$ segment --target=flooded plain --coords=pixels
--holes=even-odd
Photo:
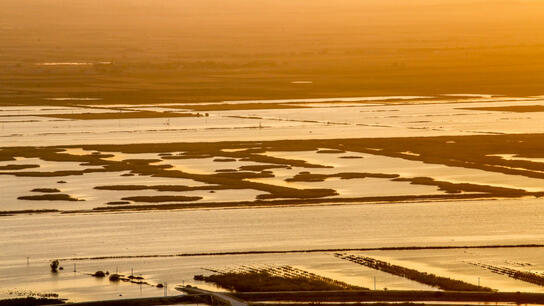
[[[341,259],[345,256],[364,256],[407,268],[484,286],[501,291],[543,292],[543,286],[493,271],[515,271],[543,276],[544,262],[541,257],[544,228],[542,200],[544,193],[544,156],[541,152],[543,112],[508,111],[512,106],[544,105],[542,97],[519,98],[467,94],[463,95],[293,99],[218,102],[205,104],[91,105],[95,98],[73,98],[68,106],[0,106],[0,150],[0,297],[51,292],[73,301],[162,295],[165,291],[155,285],[168,283],[168,294],[176,294],[175,285],[190,284],[219,291],[218,287],[192,279],[195,275],[211,273],[214,269],[236,269],[242,266],[260,267],[287,265],[356,286],[375,289],[436,290],[440,288]],[[89,275],[99,270],[142,276],[147,284],[112,282]],[[50,274],[49,261],[59,259],[64,270]]]
[[[170,111],[156,110],[160,118],[93,120],[91,116],[86,120],[55,119],[52,115],[58,114],[117,113],[133,112],[142,108],[126,105],[103,106],[90,108],[62,107],[57,110],[44,110],[40,107],[24,107],[18,106],[0,107],[0,120],[2,124],[0,138],[5,146],[17,146],[34,145],[38,138],[43,145],[63,145],[77,139],[77,144],[138,143],[184,141],[192,142],[204,139],[209,141],[302,139],[320,139],[357,136],[364,137],[401,137],[520,133],[537,133],[543,127],[533,122],[543,122],[544,116],[542,112],[524,113],[470,110],[464,108],[481,106],[530,105],[544,105],[544,100],[539,97],[519,99],[510,99],[505,97],[485,98],[459,98],[445,101],[441,98],[418,100],[414,98],[394,101],[395,97],[367,98],[347,98],[315,99],[325,103],[329,101],[352,101],[349,105],[335,105],[315,103],[305,108],[251,110],[235,110],[207,111],[199,116],[174,117],[175,114],[184,114],[190,112],[189,106],[184,110],[172,103]],[[313,99],[269,101],[286,104],[311,103]],[[165,104],[159,104],[162,109]]]

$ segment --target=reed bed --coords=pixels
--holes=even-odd
[[[374,269],[391,274],[403,277],[411,280],[447,291],[493,291],[491,288],[475,285],[462,281],[440,276],[434,274],[423,272],[393,264],[369,257],[356,255],[345,255],[339,253],[334,254],[339,258]]]
[[[485,269],[486,269],[494,273],[508,276],[508,277],[516,279],[525,282],[535,284],[540,286],[544,286],[544,275],[541,273],[536,273],[527,271],[523,271],[510,268],[506,267],[497,266],[481,263],[468,263]]]
[[[232,291],[243,292],[260,292],[283,291],[316,291],[339,290],[365,290],[366,288],[359,287],[313,273],[287,265],[278,266],[268,265],[241,265],[241,266],[219,269],[204,269],[206,270],[215,273],[209,276],[199,275],[195,275],[195,280],[203,281],[213,283],[221,287]]]

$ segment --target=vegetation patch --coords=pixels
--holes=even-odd
[[[305,171],[299,173],[292,178],[287,178],[286,181],[291,182],[322,182],[329,178],[351,179],[362,178],[384,178],[389,179],[399,177],[395,174],[368,173],[361,173],[353,172],[333,174],[313,174],[309,172]]]
[[[389,196],[364,197],[346,198],[335,197],[325,198],[301,198],[271,199],[272,195],[259,195],[255,201],[212,202],[200,202],[179,204],[175,203],[150,205],[125,206],[111,207],[97,207],[90,210],[83,210],[65,211],[62,213],[74,213],[97,212],[125,211],[130,210],[134,211],[153,210],[193,209],[200,208],[246,207],[264,207],[288,205],[302,205],[317,204],[340,203],[352,203],[356,204],[367,203],[393,203],[395,202],[441,200],[464,199],[478,199],[495,198],[495,196],[490,194],[474,193],[476,194],[455,194],[421,195]],[[316,195],[314,192],[308,196]],[[302,195],[297,192],[297,196]]]
[[[130,201],[111,201],[106,203],[108,205],[127,205],[131,203]]]
[[[201,186],[195,186],[173,185],[107,185],[105,186],[95,186],[94,189],[101,190],[116,190],[120,191],[125,190],[153,190],[160,191],[181,192],[185,191],[206,190],[213,190],[226,189],[225,187],[217,185]]]
[[[238,170],[236,169],[218,169],[214,171],[217,173],[227,173],[238,172]]]
[[[202,197],[196,196],[133,196],[129,197],[125,197],[121,199],[126,201],[141,202],[154,203],[167,202],[186,202],[197,201],[202,199]]]
[[[209,270],[216,273],[209,276],[199,275],[195,275],[194,279],[216,284],[218,286],[232,291],[243,292],[299,291],[315,291],[338,290],[359,290],[366,289],[328,278],[289,266],[285,266],[258,268],[243,266],[237,269],[229,271]]]
[[[418,177],[414,178],[397,178],[392,181],[400,181],[409,182],[412,184],[433,186],[437,186],[439,189],[452,194],[464,192],[472,192],[487,193],[502,197],[518,197],[530,195],[538,196],[542,196],[542,193],[536,193],[528,192],[522,189],[518,189],[485,185],[466,183],[454,183],[441,181],[437,181],[428,177]]]
[[[242,110],[253,110],[276,109],[290,109],[307,108],[306,106],[289,104],[271,103],[214,103],[212,104],[199,104],[191,105],[167,106],[170,108],[181,109],[185,109],[195,111],[219,111]]]
[[[544,157],[544,134],[510,135],[391,138],[286,140],[259,142],[167,143],[34,147],[10,147],[0,148],[0,160],[14,160],[18,158],[37,158],[52,162],[75,162],[96,166],[90,169],[43,172],[36,171],[0,172],[0,175],[10,175],[26,177],[50,177],[76,175],[99,172],[115,172],[174,179],[183,178],[205,183],[205,187],[175,186],[147,186],[133,185],[110,187],[100,186],[96,189],[125,190],[189,191],[194,190],[246,189],[262,192],[254,202],[245,201],[222,203],[198,203],[210,207],[315,204],[328,202],[339,193],[331,189],[303,189],[266,183],[254,179],[274,177],[273,169],[299,167],[309,169],[298,174],[288,181],[322,181],[330,177],[344,178],[378,177],[437,187],[447,195],[418,195],[350,198],[334,198],[335,202],[355,203],[445,199],[464,199],[535,196],[544,196],[543,192],[529,192],[521,189],[472,184],[456,184],[423,177],[411,178],[392,177],[396,174],[340,173],[332,175],[312,174],[309,170],[332,167],[299,159],[283,158],[269,156],[266,152],[308,152],[312,154],[320,149],[379,155],[437,164],[452,167],[461,167],[511,175],[521,175],[532,178],[544,178],[544,163],[522,160],[509,160],[493,155],[506,154],[529,158]],[[164,164],[156,164],[162,159],[129,159],[120,161],[103,159],[110,152],[129,154],[148,153],[162,154],[162,158],[218,158],[242,160],[260,164],[240,166],[238,170],[204,174],[185,172]],[[100,153],[81,155],[66,154],[65,150],[74,148]],[[166,204],[145,209],[186,208],[170,204]],[[130,209],[127,207],[113,207],[107,209]],[[401,152],[413,152],[409,156]]]
[[[294,189],[286,188],[279,192],[275,192],[271,194],[262,194],[257,196],[257,198],[262,200],[266,199],[283,198],[298,198],[300,199],[319,198],[337,196],[338,192],[333,189]]]
[[[282,169],[280,168],[287,169],[291,169],[291,167],[286,165],[245,165],[239,167],[239,170],[246,171],[256,171],[256,172],[265,170],[274,169]]]
[[[122,111],[124,112],[104,113],[91,113],[69,114],[50,114],[38,115],[41,117],[48,117],[64,119],[81,120],[101,120],[124,119],[137,119],[160,118],[185,117],[199,117],[199,114],[187,113],[163,112],[144,111],[140,111],[134,112]]]
[[[23,298],[14,298],[10,299],[0,300],[0,306],[30,306],[47,305],[64,304],[65,300],[60,299],[56,298],[43,298],[29,297],[25,297]]]
[[[412,269],[389,263],[369,257],[352,255],[345,255],[337,253],[334,255],[345,260],[384,272],[399,276],[424,284],[444,290],[451,291],[492,291],[491,288],[474,285],[466,282],[445,277],[438,276],[430,273],[422,272]]]
[[[316,151],[316,153],[321,154],[336,154],[345,153],[345,151],[344,150],[336,149],[320,149]]]
[[[131,275],[127,276],[120,274],[114,273],[110,275],[109,276],[109,280],[112,282],[120,282],[118,281],[129,282],[135,284],[143,285],[147,285],[155,287],[155,286],[146,281],[144,281],[144,277]],[[108,275],[107,271],[104,276]]]
[[[91,276],[99,278],[103,278],[106,277],[107,273],[108,275],[109,273],[101,271],[100,269],[99,271],[97,271],[93,274]]]
[[[29,171],[9,173],[4,172],[0,173],[0,175],[4,174],[10,174],[19,177],[60,177],[76,175],[83,175],[87,173],[104,172],[108,171],[104,169],[86,169],[84,170],[71,170],[49,171],[42,171],[44,172],[36,171]],[[59,181],[60,184],[64,181]]]
[[[540,286],[544,286],[544,275],[527,271],[523,271],[510,268],[506,267],[495,266],[487,264],[481,263],[469,263],[471,264],[488,270],[494,273],[508,276],[508,277],[519,280],[525,282],[535,284]]]
[[[234,162],[237,160],[233,158],[216,158],[212,160],[215,162]]]
[[[229,178],[238,180],[242,180],[254,178],[269,178],[274,177],[273,173],[268,171],[255,172],[243,171],[237,171],[235,170],[234,172],[228,171],[222,171],[216,172],[215,176],[217,177],[224,178]]]
[[[30,191],[32,192],[49,193],[56,193],[60,192],[60,190],[56,188],[35,188]]]
[[[39,166],[40,165],[30,164],[25,165],[23,164],[10,164],[8,165],[0,166],[0,170],[20,170],[34,168],[38,168]]]
[[[75,198],[67,194],[42,194],[44,195],[40,195],[24,196],[18,197],[19,200],[44,201],[85,201],[82,199]]]
[[[21,214],[29,214],[48,213],[55,213],[60,212],[60,210],[54,209],[39,209],[37,210],[25,210],[5,211],[0,211],[0,216],[9,216]]]

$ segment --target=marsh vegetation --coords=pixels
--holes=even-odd
[[[527,271],[519,270],[507,267],[503,267],[499,266],[482,263],[469,263],[471,264],[488,270],[494,273],[507,276],[524,282],[535,284],[540,286],[544,286],[544,274],[538,273]]]
[[[209,270],[217,273],[210,275],[194,275],[195,280],[213,283],[220,287],[233,291],[240,292],[257,292],[290,291],[316,291],[339,290],[361,290],[365,288],[355,286],[342,282],[321,276],[290,266],[254,267],[246,266],[242,266],[228,271],[224,271],[212,269]]]
[[[434,287],[444,290],[451,291],[492,291],[491,288],[475,285],[462,281],[440,276],[433,274],[420,271],[393,264],[366,256],[350,255],[344,255],[336,253],[336,256],[342,259],[374,269],[396,275]]]
[[[361,170],[369,160],[368,155],[441,165],[446,168],[455,167],[456,171],[462,173],[462,169],[482,171],[490,176],[496,175],[520,176],[530,179],[541,179],[544,171],[544,164],[522,159],[538,157],[542,144],[538,135],[503,135],[499,136],[464,136],[413,138],[408,140],[400,138],[336,139],[288,141],[146,144],[69,146],[49,147],[5,147],[0,150],[0,159],[7,162],[22,158],[33,158],[60,165],[51,171],[35,169],[3,170],[0,174],[26,178],[60,178],[93,174],[118,174],[130,183],[129,175],[140,182],[143,177],[168,179],[171,184],[120,184],[102,185],[98,181],[91,187],[97,190],[109,190],[114,197],[99,204],[94,204],[95,211],[165,209],[315,204],[320,203],[356,203],[448,199],[517,198],[542,196],[544,192],[533,187],[523,189],[506,186],[442,180],[434,178],[402,175],[389,168],[385,171],[359,171],[348,172],[336,171],[329,163],[342,163],[344,159],[347,166],[356,163]],[[425,194],[407,192],[399,195],[370,195],[348,196],[341,194],[336,188],[327,188],[329,179],[353,180],[364,184],[366,179],[378,179],[393,183],[408,183],[412,185],[436,187],[437,192]],[[48,201],[79,201],[83,199],[63,193],[57,188],[32,188],[33,192],[44,193],[39,195],[18,195],[19,200]],[[241,197],[218,201],[221,191],[248,190],[259,192],[252,197],[243,198],[244,192],[239,193]],[[193,161],[210,160],[209,164],[198,162],[205,171],[192,171],[189,164]],[[120,207],[127,202],[157,203],[156,207],[143,205]],[[322,163],[310,155],[324,151],[329,152]],[[78,163],[80,169],[64,169],[60,166],[64,163]],[[498,154],[517,154],[518,159],[503,159]],[[187,185],[176,183],[180,179],[201,184]],[[296,153],[297,158],[290,158],[288,154],[278,155],[273,152]],[[366,154],[359,164],[356,154]],[[71,154],[67,150],[82,150],[80,154]],[[516,146],[506,150],[507,145],[514,142]],[[127,158],[111,158],[123,153]],[[356,188],[356,184],[349,183],[345,187]],[[318,185],[296,185],[299,183],[310,183]],[[147,155],[151,158],[131,158]],[[308,159],[304,158],[305,152],[309,152]],[[227,167],[213,166],[219,163]],[[161,194],[166,192],[175,192],[176,194]],[[220,193],[212,198],[212,193]],[[176,202],[186,203],[178,206]],[[180,166],[186,163],[189,167]]]

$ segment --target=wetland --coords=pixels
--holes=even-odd
[[[544,4],[539,1],[422,0],[412,1],[294,1],[144,0],[78,1],[0,0],[0,305],[86,302],[90,305],[214,304],[216,297],[256,305],[345,304],[541,304],[544,291],[543,226],[544,158],[543,34]]]

